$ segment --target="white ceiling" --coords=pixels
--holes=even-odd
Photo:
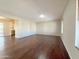
[[[60,18],[63,12],[68,0],[0,0],[0,16],[6,16],[10,17],[8,16],[12,17],[16,17],[26,19],[38,21],[43,21],[52,20],[56,20]],[[45,16],[45,18],[41,19],[39,16],[42,14],[46,15]]]

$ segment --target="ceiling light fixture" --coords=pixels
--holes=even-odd
[[[42,14],[41,13],[40,18],[44,18],[46,16]]]

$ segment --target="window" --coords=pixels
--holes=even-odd
[[[3,29],[4,31],[3,27],[3,23],[0,23],[0,36],[3,36],[4,34],[4,32]]]
[[[63,21],[61,21],[61,34],[63,34]]]

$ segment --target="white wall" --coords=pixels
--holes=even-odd
[[[39,34],[52,35],[60,36],[61,34],[61,22],[59,21],[53,21],[39,22],[35,22],[27,20],[17,20],[15,21],[15,25],[16,37],[19,38],[24,37],[35,34]]]
[[[76,0],[69,0],[69,2],[64,12],[64,14],[62,18],[64,23],[63,25],[64,27],[63,31],[64,29],[63,38],[64,39],[62,39],[67,50],[71,58],[72,59],[79,59],[79,49],[78,51],[75,47],[75,24],[76,16],[75,18],[76,14]]]
[[[50,35],[55,35],[60,36],[61,34],[61,22],[59,21],[48,21],[44,22],[39,22],[36,24],[37,28],[37,34],[41,34]]]
[[[36,26],[35,22],[27,20],[16,20],[15,25],[16,37],[19,38],[28,36],[34,34],[36,34]]]

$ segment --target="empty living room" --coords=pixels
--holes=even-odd
[[[79,59],[79,17],[78,19],[79,15],[79,5],[78,0],[0,0],[0,59]]]

